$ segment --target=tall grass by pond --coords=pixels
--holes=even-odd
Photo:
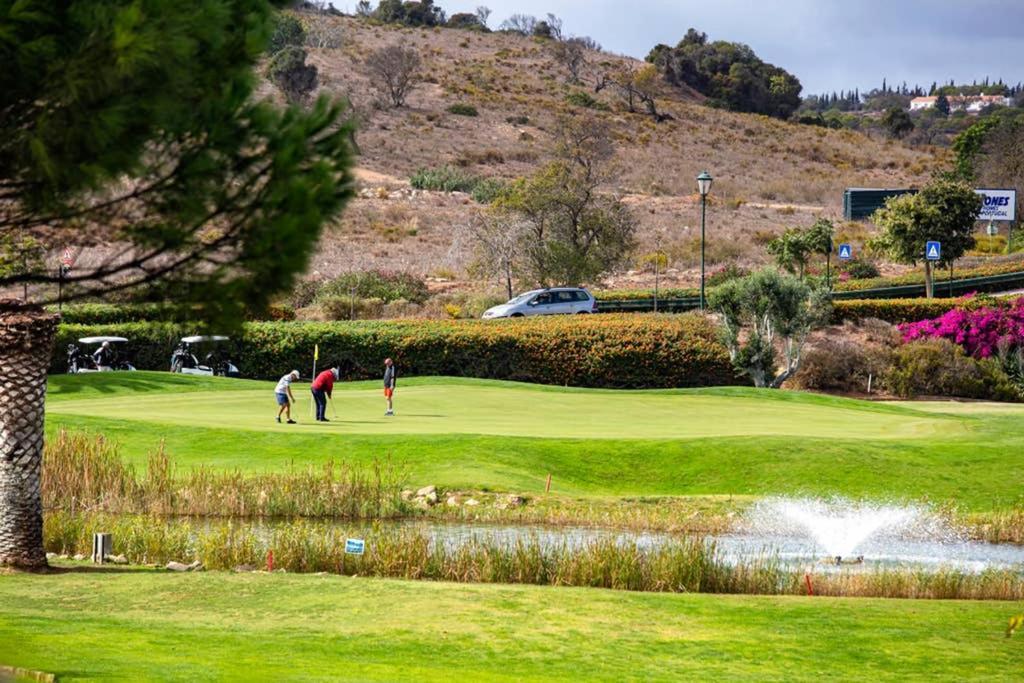
[[[406,527],[342,528],[334,524],[295,520],[260,529],[246,522],[219,520],[204,522],[129,515],[83,514],[55,511],[46,515],[44,534],[47,551],[64,554],[89,553],[93,531],[113,533],[115,551],[133,563],[161,565],[169,561],[200,561],[208,569],[228,570],[243,565],[265,567],[268,551],[273,551],[274,567],[292,572],[327,572],[351,575],[476,583],[507,583],[608,588],[637,591],[804,595],[807,591],[804,573],[787,568],[770,556],[728,563],[714,544],[695,537],[679,537],[653,548],[641,548],[635,543],[602,538],[582,544],[544,544],[529,536],[510,544],[476,538],[455,546],[433,542],[424,531]],[[950,570],[930,571],[880,569],[872,571],[815,574],[812,581],[815,594],[832,596],[1019,600],[1024,598],[1024,579],[1018,572],[999,570],[971,573]],[[345,555],[345,540],[354,536],[366,536],[368,545],[364,556]]]
[[[255,474],[200,468],[179,469],[161,446],[151,456],[143,474],[120,457],[116,443],[100,435],[63,431],[47,442],[43,466],[43,497],[45,510],[238,518],[289,517],[355,519],[394,519],[421,515],[434,520],[560,526],[590,526],[675,533],[716,534],[730,532],[751,502],[751,498],[709,497],[571,498],[560,496],[534,496],[525,505],[505,506],[506,495],[484,492],[449,492],[461,502],[455,506],[443,505],[449,493],[442,494],[442,504],[426,509],[401,498],[407,477],[402,469],[387,461],[378,461],[369,466],[336,463],[276,473]],[[1024,543],[1024,507],[1018,506],[987,512],[965,512],[950,504],[937,509],[952,525],[966,530],[970,538],[996,543]],[[468,498],[476,498],[479,506],[462,505]]]
[[[347,519],[381,519],[404,516],[409,508],[400,495],[405,477],[401,470],[388,461],[378,461],[366,467],[329,462],[321,466],[282,472],[251,474],[200,467],[179,471],[162,447],[150,455],[145,472],[140,474],[120,457],[116,444],[100,436],[63,431],[47,443],[44,455],[42,484],[44,508],[49,510],[215,517],[327,517]]]

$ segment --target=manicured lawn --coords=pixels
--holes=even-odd
[[[647,594],[584,589],[444,584],[326,576],[207,573],[176,575],[146,571],[96,572],[83,568],[60,575],[0,575],[0,663],[57,673],[60,680],[115,678],[125,680],[561,680],[1018,680],[1024,660],[1024,641],[1004,638],[1005,622],[1024,605],[1003,603]]]
[[[399,386],[396,418],[383,417],[383,401],[376,382],[340,386],[335,396],[339,419],[323,426],[310,421],[308,392],[297,388],[299,426],[275,424],[271,383],[176,377],[161,373],[112,374],[52,377],[47,415],[49,432],[64,427],[100,432],[122,443],[124,455],[141,464],[162,439],[177,462],[256,471],[331,460],[368,461],[386,457],[404,465],[413,484],[433,483],[449,487],[539,491],[551,472],[556,492],[592,495],[722,495],[817,494],[953,500],[978,510],[1015,502],[1024,486],[1024,408],[971,404],[884,404],[797,393],[733,389],[632,392],[578,390],[448,378],[407,380]]]

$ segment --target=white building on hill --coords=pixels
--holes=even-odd
[[[963,111],[970,113],[978,113],[987,106],[995,105],[1002,106],[1012,106],[1013,102],[1012,98],[1000,95],[953,95],[947,96],[950,106],[950,112]],[[917,97],[910,101],[910,111],[920,111],[934,108],[936,106],[937,96]]]

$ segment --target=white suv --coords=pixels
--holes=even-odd
[[[597,301],[589,292],[580,288],[550,288],[526,292],[501,305],[493,307],[484,312],[483,319],[488,319],[561,314],[588,314],[597,312]]]

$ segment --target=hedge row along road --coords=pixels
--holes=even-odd
[[[345,378],[377,378],[385,357],[395,358],[402,375],[449,375],[561,385],[619,388],[693,387],[740,384],[713,322],[699,315],[653,317],[625,315],[555,317],[492,321],[436,321],[432,320],[368,321],[325,323],[288,322],[248,323],[227,349],[245,377],[275,380],[293,368],[307,375],[311,370],[314,345],[319,345],[322,364],[340,361]],[[145,322],[98,326],[62,325],[59,330],[50,372],[65,372],[67,345],[84,336],[115,335],[129,338],[128,355],[139,369],[168,370],[172,351],[180,338],[199,331],[192,327],[165,323]]]

